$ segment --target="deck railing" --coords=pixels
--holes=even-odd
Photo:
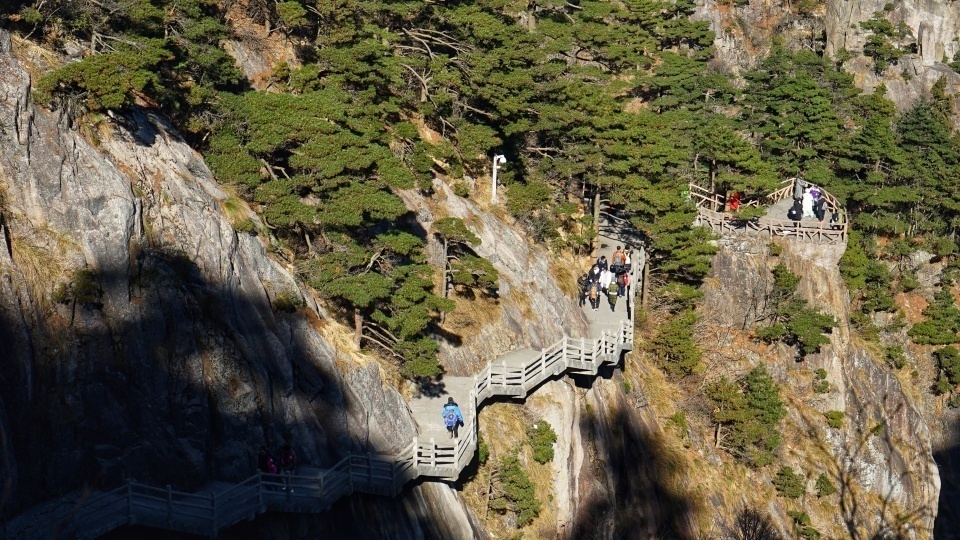
[[[538,357],[520,366],[511,366],[493,361],[475,376],[467,407],[470,425],[465,436],[454,443],[414,438],[413,443],[396,455],[351,454],[329,468],[307,475],[268,474],[258,473],[222,491],[191,493],[130,482],[112,491],[95,493],[74,503],[66,514],[38,519],[30,525],[6,531],[10,538],[26,539],[62,537],[95,538],[124,525],[143,525],[184,533],[215,537],[223,529],[267,511],[322,513],[340,498],[355,493],[396,496],[406,483],[418,477],[456,479],[473,458],[477,448],[478,432],[478,410],[485,402],[496,397],[525,397],[546,380],[563,373],[596,374],[602,365],[618,364],[622,352],[632,349],[637,278],[646,262],[646,252],[640,247],[631,264],[631,284],[628,300],[630,317],[612,331],[604,331],[594,339],[565,337],[541,351]]]
[[[694,184],[690,184],[690,195],[697,208],[697,224],[708,227],[718,234],[741,232],[750,232],[768,236],[770,238],[778,237],[789,238],[809,243],[844,244],[848,236],[848,223],[837,199],[826,191],[821,190],[821,195],[824,199],[825,212],[831,213],[838,212],[840,216],[839,221],[825,225],[804,223],[800,221],[773,218],[766,216],[748,219],[742,219],[735,215],[712,209],[723,208],[723,201],[720,196]],[[791,196],[795,179],[781,181],[782,187],[766,196],[771,205],[775,204]]]

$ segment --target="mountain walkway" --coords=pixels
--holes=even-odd
[[[124,525],[141,525],[178,532],[214,537],[223,529],[266,512],[324,513],[338,500],[355,492],[393,497],[400,493],[407,483],[417,478],[456,480],[477,452],[479,408],[496,398],[525,398],[546,380],[565,374],[596,375],[601,366],[619,364],[623,352],[632,350],[635,299],[647,255],[642,247],[634,249],[629,293],[613,313],[604,300],[598,311],[591,311],[587,302],[584,313],[589,325],[589,338],[564,338],[541,350],[523,349],[509,352],[492,361],[474,377],[444,377],[442,391],[414,399],[409,405],[418,426],[418,436],[398,455],[350,454],[330,468],[299,467],[296,475],[256,474],[238,483],[215,481],[194,493],[131,482],[111,491],[74,493],[39,505],[24,512],[0,528],[0,539],[95,538]],[[459,403],[465,422],[458,439],[450,439],[440,413],[449,396]],[[635,239],[624,237],[611,230],[600,235],[600,252],[610,260],[615,243],[636,245]]]

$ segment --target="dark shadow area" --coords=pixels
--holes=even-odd
[[[181,252],[143,250],[126,267],[100,269],[80,302],[70,295],[41,311],[26,304],[26,284],[0,283],[0,342],[5,350],[0,365],[0,502],[0,539],[12,538],[6,527],[11,519],[58,496],[70,497],[36,515],[39,522],[63,522],[64,537],[69,537],[70,511],[84,505],[91,491],[114,489],[129,480],[191,492],[212,481],[237,482],[256,472],[256,453],[261,444],[275,450],[285,443],[296,448],[301,465],[330,467],[351,451],[394,453],[401,448],[370,448],[369,437],[357,436],[351,417],[379,427],[394,440],[408,440],[403,423],[392,419],[392,412],[363,401],[380,395],[375,373],[361,375],[370,391],[358,396],[353,375],[339,371],[331,354],[337,354],[319,338],[314,328],[323,324],[313,313],[274,311],[260,283],[240,283],[256,273],[240,270],[235,280],[224,286],[208,282],[191,259]],[[129,527],[116,530],[109,538],[181,538],[185,535]],[[407,507],[400,498],[370,497],[385,515],[394,513],[400,523]],[[366,527],[361,517],[334,511],[342,526]],[[350,504],[342,510],[353,511],[363,506]],[[282,522],[288,515],[269,518]]]
[[[441,339],[453,346],[458,347],[463,344],[463,340],[462,336],[438,325],[432,325],[430,329],[432,335],[437,339]]]
[[[686,470],[686,461],[665,444],[654,426],[647,425],[630,407],[624,396],[620,394],[616,408],[609,410],[588,410],[582,419],[580,428],[585,437],[594,446],[592,472],[596,482],[585,479],[580,485],[605,484],[605,489],[590,487],[570,527],[565,533],[568,538],[584,539],[605,538],[695,538],[695,504],[678,488],[693,471]]]
[[[947,421],[950,427],[946,429],[943,438],[945,442],[944,447],[934,452],[933,456],[938,468],[941,482],[937,513],[934,526],[934,537],[938,540],[955,540],[960,539],[960,419],[956,413],[952,411],[947,413],[954,417],[951,421]]]
[[[446,386],[442,380],[442,376],[436,380],[430,379],[422,379],[417,381],[417,388],[423,396],[432,397],[439,397],[444,394]]]

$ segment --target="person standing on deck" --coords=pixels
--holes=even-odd
[[[450,438],[458,438],[458,430],[461,425],[463,425],[463,416],[457,404],[452,397],[449,397],[447,403],[443,408],[442,415],[447,430],[450,434]]]
[[[807,188],[804,192],[802,197],[802,201],[803,217],[815,217],[814,210],[814,198],[811,192],[811,188]]]

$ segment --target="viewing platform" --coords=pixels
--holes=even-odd
[[[788,219],[787,214],[794,202],[793,197],[795,178],[783,180],[779,189],[760,198],[741,202],[738,209],[766,207],[765,214],[759,217],[745,218],[730,210],[730,203],[725,196],[710,191],[695,184],[689,184],[690,196],[697,208],[697,219],[693,225],[707,227],[719,235],[743,233],[762,235],[771,238],[778,237],[787,238],[802,242],[821,244],[845,244],[848,236],[848,222],[845,211],[833,195],[820,188],[826,218],[822,222],[813,217],[802,217],[797,220]]]

